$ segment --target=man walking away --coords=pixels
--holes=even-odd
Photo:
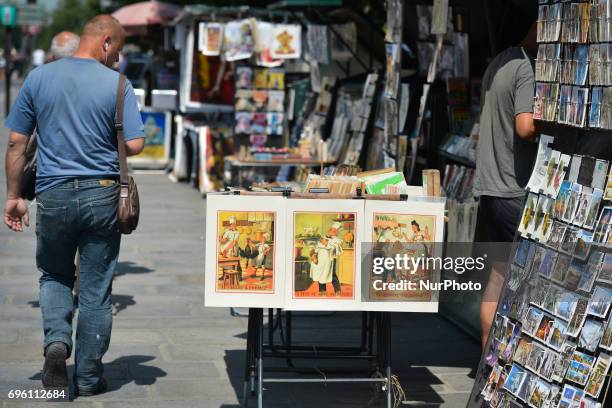
[[[79,46],[80,41],[79,36],[71,32],[66,31],[62,31],[54,36],[51,43],[51,48],[50,50],[51,54],[50,59],[51,61],[56,60],[67,57],[73,56]]]
[[[109,346],[112,322],[111,309],[111,284],[119,253],[120,239],[117,224],[118,181],[119,167],[115,127],[117,93],[119,74],[109,68],[115,63],[124,44],[124,33],[118,21],[108,15],[100,15],[88,22],[84,28],[79,47],[74,55],[42,66],[32,71],[24,83],[7,120],[7,127],[11,129],[6,159],[7,189],[8,196],[4,212],[4,223],[14,231],[22,231],[29,220],[26,203],[19,194],[25,161],[24,152],[28,139],[36,126],[39,137],[36,189],[37,199],[37,267],[41,273],[40,284],[40,300],[44,330],[44,362],[42,380],[44,387],[66,387],[68,383],[66,361],[73,349],[72,338],[73,301],[72,292],[75,276],[74,256],[78,248],[80,256],[81,282],[75,352],[75,393],[82,396],[93,395],[103,392],[107,385],[103,377],[102,358]],[[143,126],[132,85],[126,82],[123,119],[127,155],[139,154],[144,146]]]
[[[482,108],[480,120],[480,131],[477,149],[474,194],[479,197],[479,204],[475,242],[512,242],[517,229],[525,195],[524,188],[528,181],[537,152],[535,123],[533,119],[534,81],[533,55],[537,53],[537,24],[533,23],[526,36],[519,46],[508,48],[493,59],[486,70],[482,84]],[[502,259],[489,259],[493,264],[481,305],[481,316],[482,343],[484,348],[488,339],[488,334],[497,308],[497,304],[504,281]]]

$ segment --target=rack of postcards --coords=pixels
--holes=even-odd
[[[584,128],[588,127],[596,129],[612,129],[612,72],[610,66],[612,55],[612,2],[608,0],[595,0],[590,2],[540,1],[537,34],[539,45],[535,68],[536,90],[534,116],[536,119]]]
[[[474,406],[509,407],[577,407],[594,408],[601,407],[610,385],[609,369],[611,364],[612,338],[612,319],[609,312],[612,299],[612,254],[608,253],[612,214],[612,180],[608,174],[609,162],[591,157],[563,154],[551,148],[552,137],[542,135],[535,166],[527,187],[528,193],[504,289],[471,399]]]

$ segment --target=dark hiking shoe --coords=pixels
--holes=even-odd
[[[63,388],[68,387],[68,375],[66,365],[66,360],[68,357],[68,347],[62,342],[53,342],[47,346],[44,353],[45,357],[42,376],[42,383],[45,388]]]
[[[108,387],[107,381],[103,377],[96,386],[87,388],[75,386],[75,395],[77,396],[86,397],[101,394],[107,391]]]

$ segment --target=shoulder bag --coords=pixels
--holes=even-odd
[[[120,73],[117,91],[117,100],[116,109],[117,121],[116,126],[120,172],[120,184],[117,215],[119,231],[123,234],[129,234],[137,228],[140,210],[138,190],[135,182],[132,177],[128,175],[126,152],[123,123],[123,117],[125,93],[125,83],[126,77]]]

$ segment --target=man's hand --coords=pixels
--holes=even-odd
[[[24,199],[18,198],[20,199],[7,199],[4,211],[4,223],[12,230],[16,232],[23,232],[23,224],[27,227],[29,226],[29,216],[28,207]]]

